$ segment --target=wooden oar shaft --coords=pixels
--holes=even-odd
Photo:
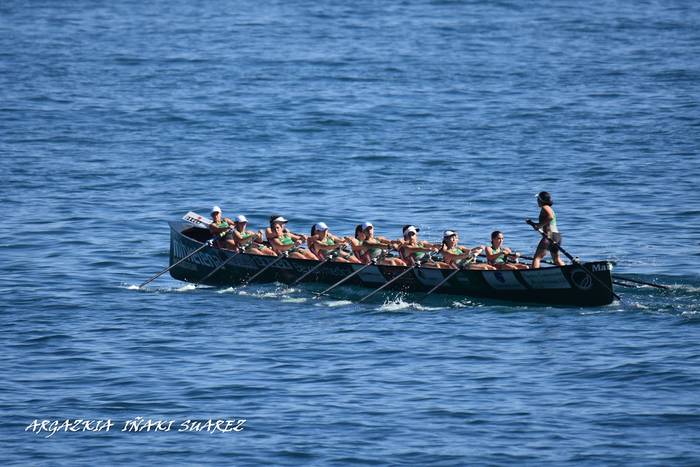
[[[438,289],[444,284],[448,282],[451,278],[459,272],[461,271],[461,267],[452,272],[445,278],[424,295],[421,299],[421,301]]]
[[[409,272],[413,270],[419,266],[417,264],[408,268],[404,271],[372,292],[361,299],[358,303],[361,303],[370,298],[388,286],[402,277]]]
[[[201,279],[195,283],[195,287],[207,280],[208,278],[212,276],[218,271],[222,268],[231,260],[241,253],[240,250],[223,261],[214,269]]]
[[[328,292],[341,285],[351,278],[365,269],[369,267],[374,265],[376,263],[371,263],[367,264],[353,272],[344,278],[329,287],[321,292],[317,293],[316,297],[323,295]]]
[[[154,280],[189,258],[200,251],[208,246],[211,246],[210,240],[201,246],[172,265],[164,269],[154,276],[141,284],[138,289],[143,288],[143,287]]]
[[[670,287],[663,285],[629,278],[617,275],[613,275],[612,277],[617,280],[622,280],[638,284],[646,285],[662,289],[669,289]]]
[[[305,278],[317,270],[325,264],[331,261],[332,257],[328,256],[330,257],[327,257],[318,264],[291,283],[290,285],[294,286],[300,282]]]
[[[288,253],[286,251],[282,253],[281,252],[280,256],[273,261],[255,274],[249,278],[245,280],[241,286],[241,287],[245,287],[246,286],[268,269],[277,263],[281,260],[286,258],[288,257]]]

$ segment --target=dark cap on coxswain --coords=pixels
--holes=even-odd
[[[543,204],[546,205],[550,205],[550,207],[553,203],[552,198],[550,193],[545,191],[541,191],[537,196],[537,200]]]

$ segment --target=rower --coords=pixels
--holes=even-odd
[[[374,226],[369,222],[365,222],[355,228],[355,238],[353,250],[362,263],[367,264],[373,261],[380,265],[401,266],[406,266],[405,262],[399,258],[384,256],[388,250],[399,248],[399,244],[383,237],[374,237]]]
[[[553,262],[560,267],[566,264],[560,259],[559,252],[559,246],[561,243],[561,235],[558,230],[555,211],[552,208],[553,201],[550,193],[544,191],[537,194],[537,202],[540,209],[539,218],[537,223],[527,218],[526,222],[537,230],[541,229],[544,234],[537,247],[532,262],[532,269],[539,269],[541,260],[545,257],[547,251],[550,252]]]
[[[299,234],[294,234],[286,229],[287,220],[282,216],[275,215],[270,217],[270,226],[266,230],[266,237],[272,249],[278,254],[288,252],[290,258],[315,260],[319,260],[310,250],[300,247],[306,240],[306,236]]]
[[[498,230],[491,233],[491,246],[486,246],[486,255],[488,263],[498,269],[528,269],[527,265],[517,262],[517,260],[520,256],[520,253],[514,252],[509,248],[503,246],[504,234]],[[508,257],[515,257],[515,263],[508,263]]]
[[[243,215],[238,215],[234,221],[234,227],[231,231],[234,240],[237,247],[250,254],[261,255],[276,256],[276,253],[270,248],[263,244],[263,234],[260,229],[257,233],[246,229],[248,222],[247,218]]]
[[[323,260],[331,257],[332,261],[344,263],[354,263],[359,264],[361,261],[350,253],[341,250],[343,245],[349,242],[350,238],[340,238],[330,233],[327,225],[323,221],[313,225],[311,231],[311,236],[307,237],[307,244],[309,248],[319,259]]]
[[[461,267],[465,269],[482,270],[495,270],[495,267],[485,263],[476,263],[474,259],[484,250],[484,246],[480,246],[473,248],[458,246],[459,237],[457,231],[447,230],[443,234],[442,246],[440,250],[446,263],[452,268],[456,269]]]
[[[423,266],[437,268],[450,268],[449,264],[442,262],[436,262],[431,259],[423,260],[428,253],[436,252],[439,250],[439,246],[423,241],[419,242],[417,238],[420,229],[413,225],[405,225],[403,228],[403,241],[400,242],[399,253],[408,266],[413,266],[420,262]]]
[[[215,245],[220,248],[224,248],[234,250],[236,249],[236,243],[233,237],[231,230],[235,222],[228,218],[222,218],[222,212],[220,206],[214,206],[211,211],[212,221],[209,225],[209,230],[215,239]]]

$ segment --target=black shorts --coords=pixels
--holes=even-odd
[[[555,232],[550,234],[550,238],[545,238],[543,237],[538,245],[537,250],[540,251],[547,250],[551,252],[551,253],[555,253],[559,251],[559,246],[557,246],[561,244],[561,237],[560,233]]]

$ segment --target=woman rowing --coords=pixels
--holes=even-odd
[[[455,269],[460,268],[478,270],[495,270],[495,267],[485,263],[475,263],[476,257],[483,251],[484,247],[480,246],[473,248],[458,246],[459,237],[457,231],[446,230],[443,235],[442,245],[440,250],[443,256],[445,262],[451,268]]]
[[[403,228],[403,240],[400,244],[399,253],[408,266],[414,266],[420,263],[426,267],[443,268],[450,268],[449,264],[442,262],[437,262],[429,258],[424,260],[427,254],[438,251],[440,247],[436,245],[426,242],[418,241],[418,233],[420,229],[412,225],[405,225]]]
[[[215,245],[219,248],[223,248],[235,250],[237,246],[231,230],[234,224],[234,221],[228,218],[223,218],[221,208],[218,206],[214,206],[211,211],[212,221],[209,225],[209,230],[215,239]]]
[[[550,192],[542,191],[537,196],[537,201],[540,208],[539,218],[537,223],[528,218],[526,222],[538,231],[541,229],[544,234],[537,247],[532,262],[532,269],[539,269],[541,260],[545,257],[547,251],[550,252],[553,262],[560,267],[566,264],[559,258],[559,246],[561,243],[561,236],[557,228],[556,215],[552,208],[553,202]]]
[[[370,222],[366,222],[357,226],[355,230],[355,238],[351,240],[353,251],[362,263],[367,264],[373,261],[380,265],[401,266],[406,266],[405,262],[399,258],[386,257],[385,254],[389,249],[398,249],[398,244],[383,237],[374,237],[374,227]]]
[[[289,232],[285,227],[288,221],[283,216],[272,216],[270,219],[270,226],[266,230],[266,237],[272,249],[278,254],[288,252],[290,258],[315,260],[319,260],[312,252],[300,246],[306,241],[306,236]]]
[[[354,263],[359,264],[361,261],[351,254],[342,250],[342,247],[349,242],[349,238],[340,238],[330,233],[327,225],[323,221],[312,226],[311,235],[307,239],[307,244],[310,250],[321,260],[332,258],[332,261],[346,263]]]
[[[237,247],[250,254],[261,255],[276,256],[276,253],[270,248],[263,244],[263,235],[262,231],[255,232],[246,230],[247,222],[248,224],[247,218],[243,215],[238,215],[234,221],[234,228],[231,230],[233,238]]]
[[[508,257],[515,257],[517,259],[520,255],[520,253],[514,252],[509,248],[503,246],[504,234],[500,231],[494,231],[491,235],[491,246],[486,246],[486,255],[488,263],[498,269],[528,269],[527,265],[520,263],[508,263]]]

